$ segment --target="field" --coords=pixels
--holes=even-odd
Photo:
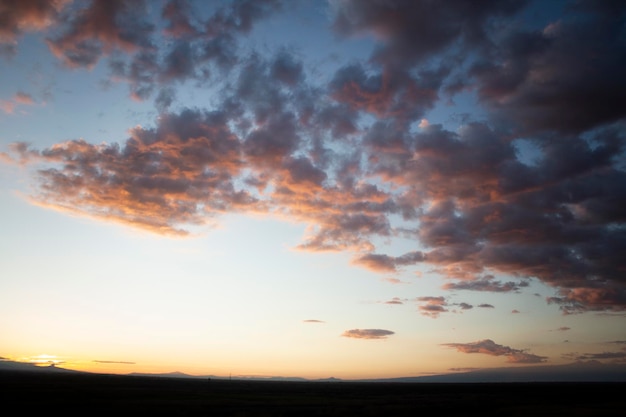
[[[626,412],[626,383],[513,383],[487,384],[334,382],[293,382],[190,379],[88,374],[74,374],[0,371],[0,393],[3,409],[12,411],[11,415],[32,415],[42,413],[58,413],[68,415],[252,416],[418,416],[433,412],[443,415],[470,416],[624,416]]]

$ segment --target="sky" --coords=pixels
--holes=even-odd
[[[581,361],[626,363],[626,46],[626,5],[619,1],[424,1],[324,0],[142,1],[0,0],[0,358],[102,373],[181,372],[198,375],[333,377],[348,379],[416,376],[487,368],[566,364]]]

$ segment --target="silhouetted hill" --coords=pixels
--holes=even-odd
[[[72,370],[67,369],[53,365],[43,366],[38,366],[34,364],[30,363],[12,361],[8,360],[0,360],[0,371],[17,371],[32,372],[55,373],[84,373],[84,372]]]
[[[472,417],[533,416],[622,417],[626,408],[626,400],[623,394],[626,383],[614,382],[462,383],[419,383],[342,381],[335,383],[309,381],[241,380],[217,379],[208,381],[195,378],[159,377],[82,373],[68,373],[42,370],[38,371],[0,371],[0,387],[3,409],[21,415],[60,414],[65,416],[102,415],[127,416],[221,416],[226,417],[249,416],[323,416],[327,417],[372,416],[412,417],[432,414]]]

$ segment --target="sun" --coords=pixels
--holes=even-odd
[[[55,366],[64,363],[64,360],[59,357],[55,355],[43,354],[33,356],[24,358],[20,361],[33,364],[37,366]]]

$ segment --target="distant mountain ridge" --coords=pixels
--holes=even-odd
[[[382,382],[405,383],[485,383],[528,382],[626,382],[626,364],[605,364],[595,361],[579,362],[563,365],[551,365],[491,368],[457,373],[391,378],[381,378],[344,380],[334,377],[319,379],[309,379],[298,377],[270,376],[239,376],[229,377],[210,375],[191,375],[181,372],[159,373],[132,373],[124,375],[175,378],[187,378],[198,379],[268,381],[315,382]],[[38,366],[28,363],[0,360],[0,371],[25,371],[32,372],[89,374],[89,372],[71,370],[52,365],[48,366]]]

